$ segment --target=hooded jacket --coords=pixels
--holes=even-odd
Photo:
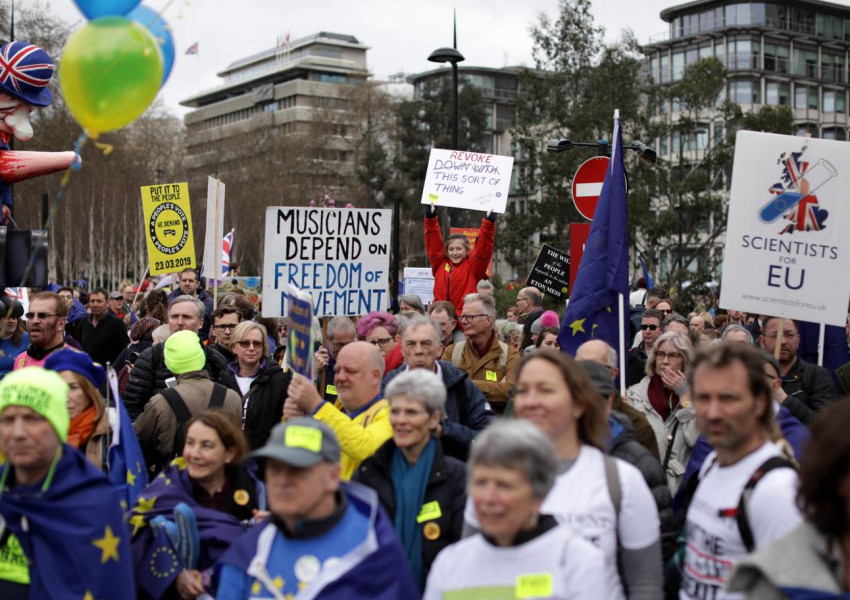
[[[643,477],[652,494],[658,510],[661,530],[660,537],[664,564],[675,553],[678,534],[672,508],[672,501],[666,477],[659,461],[642,445],[636,440],[635,431],[631,421],[627,416],[616,411],[612,411],[608,424],[611,437],[611,443],[608,454],[624,461],[636,467]]]
[[[490,424],[495,416],[481,391],[469,378],[466,373],[457,368],[450,361],[438,361],[443,382],[447,392],[446,403],[446,412],[442,422],[443,434],[440,439],[443,451],[447,455],[466,462],[471,444],[476,435]],[[381,395],[383,396],[387,385],[398,375],[406,371],[408,367],[404,364],[386,375],[382,382]],[[465,401],[466,407],[461,406]]]

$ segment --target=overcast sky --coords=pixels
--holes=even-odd
[[[528,32],[540,12],[556,15],[559,0],[164,0],[144,0],[151,8],[164,9],[163,16],[171,25],[177,51],[175,64],[169,80],[161,92],[166,103],[181,114],[188,110],[178,105],[180,101],[202,90],[217,86],[222,80],[215,75],[235,60],[274,47],[277,36],[289,33],[292,40],[320,31],[326,31],[353,35],[370,48],[367,55],[370,70],[379,79],[400,72],[410,74],[434,68],[426,57],[436,48],[452,44],[452,9],[457,8],[458,48],[466,57],[466,65],[497,67],[531,63],[531,44]],[[625,28],[632,28],[640,41],[646,43],[652,35],[665,32],[668,26],[658,17],[661,9],[683,2],[667,0],[595,0],[592,7],[596,23],[605,28],[607,40],[615,40]],[[83,25],[84,18],[71,0],[49,0],[49,10],[75,26]],[[185,50],[195,42],[199,43],[199,55],[185,55]],[[850,5],[850,0],[837,0],[838,4]]]

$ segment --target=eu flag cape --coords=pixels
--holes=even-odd
[[[30,572],[31,581],[30,598],[42,600],[72,600],[135,599],[135,588],[130,548],[130,534],[125,524],[118,494],[106,477],[89,462],[82,453],[70,446],[63,444],[61,456],[56,463],[52,474],[43,481],[33,485],[12,485],[14,478],[13,468],[7,463],[0,472],[0,512],[19,541],[31,565]]]
[[[583,343],[592,339],[602,339],[619,353],[620,345],[620,332],[628,334],[628,263],[629,246],[627,228],[626,185],[619,118],[615,118],[612,156],[605,178],[588,238],[566,312],[563,318],[558,340],[562,350],[574,356],[578,347]],[[619,322],[618,302],[623,306],[623,324]]]

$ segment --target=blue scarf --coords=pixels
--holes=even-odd
[[[394,491],[394,498],[396,506],[394,520],[395,528],[417,581],[421,589],[423,581],[422,548],[422,537],[417,519],[424,501],[425,493],[435,453],[436,441],[431,437],[414,465],[409,464],[400,448],[394,450],[390,465],[390,474]]]

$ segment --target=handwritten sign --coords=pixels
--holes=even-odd
[[[375,209],[351,209],[268,207],[266,211],[265,244],[263,279],[263,317],[277,317],[285,312],[288,285],[311,294],[314,316],[349,316],[364,315],[375,310],[387,310],[389,302],[388,282],[392,211]]]
[[[514,157],[439,149],[432,149],[430,155],[423,191],[421,203],[483,211],[505,212],[509,190]]]
[[[847,191],[850,186],[850,144],[843,142],[742,131],[737,134],[730,196],[720,301],[720,307],[832,325],[844,325],[850,292],[850,206],[847,200]]]
[[[188,184],[184,182],[180,183],[142,186],[141,192],[150,266],[150,274],[154,275],[178,271],[188,267],[195,267],[195,258]]]
[[[569,288],[570,258],[567,254],[550,245],[544,244],[542,249],[538,255],[526,282],[526,286],[536,287],[544,293],[560,300],[568,298]]]

